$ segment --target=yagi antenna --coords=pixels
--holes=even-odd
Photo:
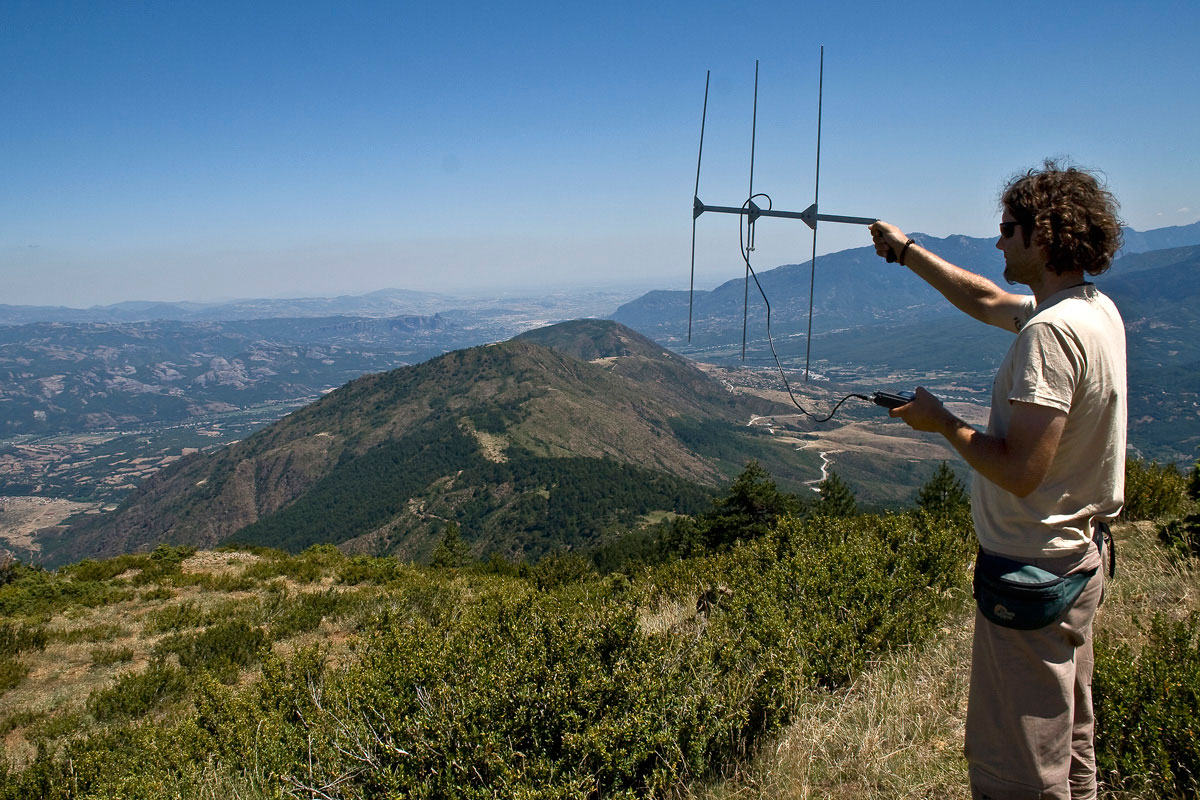
[[[751,264],[750,255],[754,248],[756,222],[763,216],[802,220],[813,232],[812,256],[810,263],[810,285],[808,327],[806,342],[805,380],[809,380],[810,366],[812,315],[815,284],[816,235],[820,221],[865,225],[874,224],[875,218],[845,216],[818,213],[822,102],[823,98],[823,45],[820,51],[817,130],[816,173],[813,204],[801,212],[777,211],[772,209],[769,194],[754,192],[754,162],[757,112],[758,64],[756,59],[751,148],[749,189],[747,198],[740,207],[706,206],[698,197],[710,73],[706,73],[705,93],[693,204],[691,274],[689,297],[688,341],[691,341],[694,287],[696,219],[706,211],[739,215],[739,245],[746,269],[743,316],[742,357],[744,361],[748,315],[748,282],[752,277],[766,307],[766,330],[768,343],[788,396],[801,413],[820,423],[830,420],[846,400],[855,397],[891,409],[898,408],[914,399],[910,396],[876,391],[871,396],[855,393],[848,394],[836,403],[827,416],[820,417],[803,408],[794,396],[774,346],[771,331],[771,306]],[[761,197],[767,201],[765,210],[754,201]],[[889,251],[887,261],[896,261],[895,254]]]
[[[876,218],[848,216],[819,213],[819,185],[821,122],[823,95],[823,45],[820,52],[816,165],[816,179],[813,203],[802,212],[774,210],[770,207],[770,197],[765,194],[755,194],[753,187],[757,107],[758,63],[756,59],[752,129],[749,194],[741,207],[706,205],[700,200],[698,193],[706,119],[710,72],[706,72],[706,81],[695,189],[693,203],[691,272],[689,295],[688,341],[691,342],[693,306],[696,222],[701,214],[708,212],[734,214],[745,218],[746,236],[742,251],[746,269],[745,279],[742,348],[742,359],[745,359],[746,332],[748,319],[748,281],[753,277],[767,306],[768,339],[770,339],[770,306],[750,264],[749,253],[754,250],[755,224],[761,216],[801,220],[813,231],[812,255],[810,262],[810,289],[808,323],[806,344],[805,381],[809,379],[813,298],[815,283],[816,236],[819,221],[864,225],[874,224]],[[755,201],[758,196],[767,200],[767,208],[760,207]]]

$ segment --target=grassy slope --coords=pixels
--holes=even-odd
[[[816,692],[803,695],[792,725],[779,736],[764,744],[754,756],[730,767],[721,781],[689,787],[679,795],[687,800],[731,800],[735,798],[778,798],[782,800],[815,797],[861,800],[938,797],[953,800],[970,798],[961,751],[966,710],[974,601],[966,594],[937,637],[919,650],[900,650],[878,663],[847,689],[836,693]],[[1174,619],[1185,619],[1200,608],[1200,575],[1170,558],[1158,540],[1154,522],[1133,522],[1115,527],[1119,576],[1107,585],[1105,602],[1095,624],[1098,647],[1124,641],[1136,645],[1146,638],[1140,624],[1146,624],[1156,611],[1166,611]],[[1134,800],[1138,796],[1101,792],[1101,796]]]
[[[45,650],[21,652],[19,660],[29,673],[0,697],[0,734],[5,758],[19,766],[35,756],[34,739],[60,740],[92,725],[87,704],[89,694],[115,685],[120,675],[144,668],[156,647],[174,633],[196,629],[228,614],[251,614],[266,628],[281,631],[271,648],[285,654],[317,640],[326,644],[334,661],[347,656],[361,622],[387,600],[386,592],[371,584],[355,586],[336,582],[354,562],[336,553],[298,558],[275,554],[199,552],[182,562],[183,579],[138,582],[136,568],[109,575],[98,582],[119,593],[103,605],[71,604],[65,608],[51,600],[41,616],[51,634]],[[754,797],[913,798],[930,797],[965,798],[965,766],[960,755],[966,695],[971,616],[969,595],[958,593],[956,607],[933,640],[921,648],[903,648],[874,663],[845,689],[801,691],[795,703],[794,722],[748,758],[728,765],[723,780],[686,785],[676,794],[686,800]],[[1200,608],[1197,572],[1171,559],[1156,538],[1154,523],[1138,522],[1116,527],[1119,569],[1097,622],[1098,642],[1138,642],[1145,636],[1139,625],[1160,609],[1179,619]],[[342,597],[336,608],[310,627],[286,625],[286,607],[324,592]],[[151,719],[165,719],[178,712],[170,702],[151,711]],[[217,776],[212,786],[234,791],[238,776]],[[258,666],[244,665],[239,683],[254,679]],[[414,569],[397,564],[400,573],[417,576]]]

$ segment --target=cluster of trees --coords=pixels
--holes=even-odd
[[[589,554],[597,570],[610,573],[632,563],[661,563],[669,559],[725,551],[739,543],[757,539],[776,527],[781,518],[850,518],[859,515],[858,502],[850,486],[833,471],[820,483],[815,498],[784,492],[761,465],[751,461],[723,494],[712,500],[709,508],[695,515],[677,517],[654,528],[632,531],[592,549]],[[918,509],[933,515],[953,517],[957,523],[969,524],[969,500],[963,485],[944,461],[918,493],[915,503]]]
[[[512,446],[506,451],[507,461],[497,463],[483,458],[474,439],[462,432],[455,420],[447,419],[423,431],[379,447],[341,464],[293,503],[238,532],[233,542],[298,552],[317,543],[339,543],[375,529],[398,517],[412,498],[420,499],[440,517],[450,521],[482,548],[522,554],[531,561],[556,548],[584,546],[617,527],[632,527],[642,514],[670,508],[689,515],[703,509],[711,490],[690,481],[608,459],[542,457]],[[415,517],[398,534],[427,532],[430,524]],[[454,474],[453,487],[440,486],[437,479]]]

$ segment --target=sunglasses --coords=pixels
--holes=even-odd
[[[1016,221],[999,222],[999,229],[1002,238],[1006,239],[1011,237],[1015,231],[1016,227],[1021,224]]]

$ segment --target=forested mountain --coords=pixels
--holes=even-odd
[[[335,542],[351,550],[425,555],[446,523],[455,523],[477,553],[500,551],[508,556],[536,555],[556,547],[590,541],[614,524],[631,524],[650,511],[690,511],[705,500],[707,491],[756,456],[783,472],[782,480],[814,477],[813,456],[794,458],[764,430],[744,426],[750,415],[786,410],[760,399],[731,393],[681,358],[613,322],[588,320],[559,325],[502,343],[456,351],[418,365],[362,377],[246,439],[213,454],[191,456],[153,476],[114,513],[78,521],[58,540],[44,544],[50,562],[143,549],[163,542],[209,546],[233,537],[243,542],[298,549],[317,542]]]

